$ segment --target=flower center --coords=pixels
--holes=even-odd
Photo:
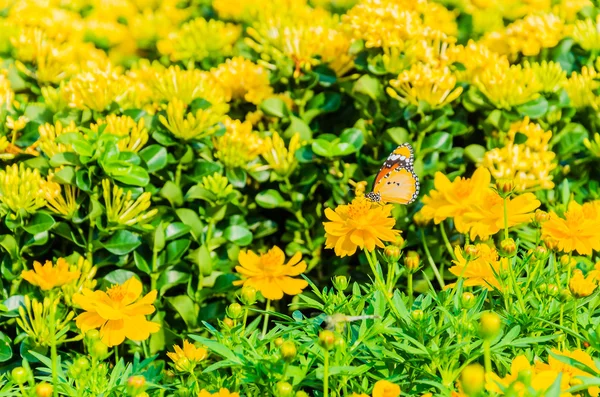
[[[274,252],[269,251],[261,256],[260,261],[262,267],[265,272],[273,272],[281,266],[281,257]]]
[[[107,290],[107,293],[110,298],[115,301],[122,301],[126,294],[126,292],[122,287],[121,285],[113,285],[112,287]]]

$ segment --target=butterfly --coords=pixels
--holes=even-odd
[[[414,161],[414,154],[412,146],[408,143],[404,143],[396,148],[388,157],[383,164],[375,179],[373,187],[373,191],[366,195],[367,199],[379,203],[390,203],[409,204],[415,201],[418,196],[420,188],[419,180],[413,169]]]

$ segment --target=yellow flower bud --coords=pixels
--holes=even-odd
[[[349,285],[349,281],[347,277],[343,275],[338,275],[340,276],[335,276],[332,280],[333,285],[336,290],[340,292],[341,292],[345,291],[348,287]]]
[[[27,370],[23,367],[15,367],[11,372],[12,377],[15,383],[19,384],[20,385],[24,384],[27,380],[29,374]]]
[[[538,209],[535,212],[535,221],[539,224],[546,222],[548,219],[549,221],[549,214],[545,211]]]
[[[470,244],[465,246],[465,254],[467,255],[467,259],[469,260],[473,260],[478,258],[480,254],[479,249],[476,245],[475,245]]]
[[[479,364],[471,364],[464,368],[461,374],[461,383],[464,393],[469,396],[476,396],[483,392],[485,384],[485,371],[483,367]]]
[[[496,337],[500,331],[502,326],[502,321],[499,315],[493,312],[486,312],[481,315],[480,320],[480,334],[483,339],[492,339]]]
[[[328,330],[324,330],[320,332],[319,337],[319,345],[321,346],[327,350],[329,350],[333,349],[335,342],[335,335],[332,331]]]
[[[280,337],[276,339],[275,338],[274,343],[276,347],[280,347],[282,346],[284,342],[283,338]]]
[[[227,316],[228,316],[235,320],[241,318],[243,314],[243,309],[241,305],[237,303],[232,303],[227,307],[226,312]]]
[[[476,297],[472,293],[468,292],[464,292],[461,296],[460,300],[462,308],[467,310],[471,308],[475,305],[476,301]]]
[[[417,252],[413,251],[409,251],[406,255],[404,259],[404,264],[406,268],[410,273],[414,273],[418,270],[420,263],[420,258]]]
[[[290,383],[283,381],[281,381],[276,384],[276,395],[280,397],[292,397],[294,393],[293,388],[293,387]]]
[[[243,304],[248,306],[252,305],[257,302],[256,301],[256,296],[257,292],[255,288],[251,286],[244,286],[241,290],[240,296],[240,300]]]
[[[36,392],[36,396],[41,397],[48,397],[52,396],[53,392],[53,386],[48,383],[44,382],[41,383],[37,385],[35,390]]]
[[[501,197],[507,197],[511,195],[514,190],[515,186],[514,181],[512,178],[501,178],[496,181],[496,188]]]
[[[418,322],[422,321],[424,317],[424,314],[422,310],[418,310],[418,309],[411,312],[411,317],[413,321]]]
[[[401,250],[398,246],[394,245],[388,245],[384,250],[384,256],[386,259],[388,263],[393,264],[397,263],[401,255]]]
[[[296,357],[297,351],[296,347],[294,342],[290,341],[285,341],[285,342],[281,344],[280,349],[281,356],[284,361],[289,362],[290,362]]]
[[[515,255],[517,251],[517,247],[515,242],[512,238],[508,238],[503,240],[500,242],[500,252],[503,256],[510,257],[514,256]]]

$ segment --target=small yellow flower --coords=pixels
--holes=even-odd
[[[79,130],[73,120],[68,125],[64,126],[61,122],[57,120],[54,125],[47,123],[40,125],[38,129],[39,133],[39,138],[37,142],[37,145],[48,158],[52,158],[55,154],[73,151],[71,145],[56,142],[56,139],[62,135],[72,133],[79,133]]]
[[[452,102],[459,97],[462,92],[462,87],[456,87],[456,77],[453,75],[448,67],[432,67],[426,64],[419,63],[413,65],[409,70],[401,73],[398,78],[390,81],[390,85],[395,89],[388,89],[387,94],[405,104],[419,105],[421,101],[426,103],[433,109],[442,107]]]
[[[208,20],[200,17],[184,24],[178,31],[174,31],[169,34],[167,38],[158,42],[157,47],[160,53],[169,56],[172,61],[191,60],[196,61],[200,61],[208,57],[223,57],[231,55],[233,51],[233,46],[240,36],[242,31],[241,26],[223,22],[214,19]]]
[[[401,392],[400,387],[397,385],[386,380],[380,380],[375,383],[372,393],[372,397],[399,397]]]
[[[7,116],[6,121],[6,127],[14,131],[15,132],[19,131],[25,128],[25,127],[29,121],[28,117],[23,116],[19,116],[16,120],[11,117],[12,116]]]
[[[597,282],[593,276],[584,277],[582,272],[578,269],[575,269],[570,280],[569,285],[570,290],[573,295],[577,297],[587,297],[593,293],[597,286]]]
[[[232,99],[243,100],[258,105],[265,99],[272,95],[273,91],[269,81],[269,77],[267,69],[244,58],[235,56],[211,71],[225,88],[230,89]]]
[[[283,299],[284,294],[291,295],[296,295],[301,293],[303,289],[307,287],[308,283],[303,279],[292,278],[303,273],[307,267],[306,263],[301,259],[301,252],[297,253],[285,264],[285,254],[279,247],[275,246],[266,253],[259,255],[250,250],[246,251],[241,251],[238,258],[240,266],[236,266],[236,270],[244,279],[235,281],[234,285],[250,286],[261,292],[266,299],[275,300]]]
[[[330,208],[325,209],[325,215],[329,221],[323,223],[326,234],[326,248],[334,248],[336,255],[341,257],[353,255],[359,247],[368,251],[373,251],[377,247],[384,248],[384,241],[390,242],[395,241],[399,231],[393,229],[396,222],[391,215],[392,205],[381,205],[373,203],[363,197],[357,197],[350,204],[340,205],[334,210]]]
[[[575,42],[581,46],[585,51],[596,51],[600,50],[600,32],[598,28],[600,24],[600,16],[597,16],[595,21],[589,18],[583,20],[579,20],[575,22],[572,32],[572,36]]]
[[[166,113],[167,117],[159,114],[159,121],[176,137],[185,141],[194,139],[198,140],[216,133],[220,128],[219,123],[224,120],[229,107],[225,104],[218,104],[205,109],[197,109],[195,113],[191,112],[187,112],[187,105],[175,97],[167,106]]]
[[[23,279],[45,291],[48,291],[54,288],[62,286],[71,282],[80,276],[80,271],[70,271],[68,262],[63,258],[59,258],[54,266],[51,261],[46,261],[44,265],[36,261],[33,264],[34,270],[23,271],[21,275]]]
[[[561,218],[554,211],[550,212],[550,219],[542,224],[542,238],[550,237],[558,241],[558,249],[564,252],[569,253],[575,251],[582,255],[591,255],[593,251],[600,251],[600,213],[599,206],[593,203],[586,203],[582,205],[572,200],[568,206],[567,210]]]
[[[73,306],[72,298],[74,294],[80,293],[85,289],[94,289],[97,283],[95,279],[97,268],[91,264],[88,260],[80,256],[78,259],[76,264],[71,266],[71,272],[77,272],[80,274],[78,278],[72,282],[62,286],[63,295],[66,303],[71,306]]]
[[[239,394],[236,392],[231,392],[227,389],[225,388],[221,388],[218,392],[212,393],[211,393],[205,389],[203,389],[199,392],[198,397],[239,397]]]
[[[570,105],[577,109],[588,107],[590,107],[595,110],[600,109],[598,96],[593,92],[600,87],[600,82],[596,81],[597,73],[595,69],[591,67],[583,66],[580,72],[573,72],[569,78],[562,84],[570,100]]]
[[[7,76],[8,72],[7,70],[2,70],[0,73],[0,108],[9,108],[13,102],[15,94],[11,87],[10,81]]]
[[[147,142],[149,138],[148,130],[145,128],[143,117],[137,123],[130,116],[117,116],[113,114],[108,116],[104,119],[98,120],[96,124],[91,124],[90,129],[98,134],[101,126],[105,125],[102,134],[108,134],[116,136],[120,138],[117,145],[121,151],[125,151],[136,152],[140,151]]]
[[[517,106],[538,98],[543,87],[541,83],[537,80],[534,70],[520,65],[511,65],[506,61],[502,61],[490,66],[481,72],[475,79],[474,84],[498,109],[511,109],[512,107]]]
[[[19,165],[15,164],[0,171],[0,201],[6,209],[10,210],[13,214],[17,214],[23,211],[30,214],[34,213],[46,204],[43,191],[41,187],[43,180],[38,170],[26,168],[22,161]]]
[[[235,168],[239,167],[246,168],[252,168],[254,162],[265,150],[265,142],[258,134],[252,131],[252,124],[248,122],[241,122],[238,120],[225,119],[224,123],[226,130],[224,135],[217,137],[213,137],[213,145],[216,150],[215,157],[221,161],[227,168]]]
[[[273,132],[273,134],[265,139],[265,148],[262,154],[270,169],[271,169],[279,176],[284,178],[290,175],[299,163],[295,156],[296,151],[301,147],[300,139],[300,135],[297,133],[292,136],[289,143],[289,147],[286,147],[284,141],[277,132]]]
[[[507,271],[509,266],[507,258],[500,258],[495,247],[485,244],[477,244],[474,246],[477,253],[476,257],[467,259],[465,252],[459,246],[455,247],[455,255],[457,259],[453,261],[454,266],[450,267],[449,270],[453,275],[464,280],[464,287],[476,286],[480,286],[489,290],[496,289],[503,290],[499,277]],[[447,288],[455,287],[456,283],[448,284]]]
[[[600,135],[599,133],[595,133],[592,141],[588,138],[585,138],[583,144],[584,142],[585,147],[590,151],[593,156],[600,158]]]
[[[108,222],[123,226],[135,226],[133,225],[143,226],[153,218],[159,211],[155,208],[147,211],[151,205],[151,192],[144,192],[138,196],[135,200],[132,198],[133,194],[131,190],[125,192],[123,188],[116,185],[111,185],[110,180],[104,179],[102,183],[104,203],[106,208],[106,213]]]
[[[123,94],[127,91],[128,84],[125,78],[115,70],[110,68],[105,70],[97,69],[76,74],[64,87],[63,94],[68,102],[70,107],[81,109],[89,109],[100,112],[104,111]]]
[[[205,72],[198,69],[187,70],[183,70],[178,66],[170,66],[168,69],[156,71],[150,83],[155,95],[155,100],[164,100],[170,102],[176,98],[189,105],[194,99],[201,98],[207,101],[213,106],[231,101],[230,94],[218,81],[210,72]]]
[[[540,91],[550,93],[557,92],[563,85],[567,79],[565,70],[563,70],[560,64],[552,61],[548,62],[544,60],[540,63],[536,62],[532,63],[525,62],[525,66],[533,70],[535,77],[542,87]]]
[[[76,201],[80,191],[75,186],[67,185],[61,185],[53,181],[54,174],[52,172],[48,177],[48,181],[42,181],[41,188],[44,193],[44,197],[46,200],[46,206],[53,212],[61,215],[70,220],[79,208],[79,203]]]
[[[84,333],[92,329],[100,328],[100,340],[109,347],[121,344],[126,338],[136,341],[146,340],[151,334],[159,331],[160,324],[148,321],[145,316],[151,314],[156,310],[153,304],[157,295],[156,289],[141,298],[142,290],[142,283],[133,277],[121,285],[114,285],[106,291],[94,291],[84,288],[82,293],[73,294],[73,302],[81,307],[85,311],[76,318],[76,326]]]
[[[24,305],[19,307],[19,316],[16,320],[18,325],[33,341],[37,345],[49,347],[55,340],[57,344],[62,344],[67,337],[66,335],[70,324],[75,314],[71,310],[60,320],[54,320],[57,322],[53,325],[55,330],[55,335],[53,336],[50,331],[52,329],[50,312],[52,307],[56,307],[59,303],[59,299],[52,300],[46,296],[41,303],[35,299],[31,300],[27,294],[24,298]]]
[[[196,365],[207,357],[208,353],[206,349],[202,347],[198,347],[186,340],[184,340],[182,346],[174,345],[174,352],[168,352],[167,355],[173,362],[177,370],[183,372],[192,372]]]

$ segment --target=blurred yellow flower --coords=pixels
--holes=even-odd
[[[549,355],[547,364],[541,361],[535,362],[534,372],[540,373],[545,375],[546,382],[542,383],[546,390],[552,385],[558,376],[561,376],[560,386],[563,392],[573,386],[581,384],[581,380],[576,377],[586,377],[595,376],[600,370],[597,366],[594,360],[589,354],[582,350],[577,349],[572,351],[553,349],[550,351],[554,354],[568,358],[585,365],[596,373],[587,372],[576,367],[559,360],[551,355]],[[592,386],[587,389],[591,396],[598,396],[600,389],[596,386]]]
[[[34,261],[33,266],[34,270],[28,270],[21,273],[22,278],[29,282],[31,284],[40,287],[43,291],[48,291],[54,288],[63,286],[77,279],[80,275],[80,271],[70,271],[68,262],[63,258],[58,258],[55,265],[50,261],[46,261],[43,266],[40,262]]]
[[[325,244],[326,248],[334,248],[336,256],[343,257],[353,255],[358,248],[373,251],[377,247],[384,248],[383,241],[394,242],[399,231],[393,229],[396,221],[391,214],[393,206],[375,204],[363,197],[357,197],[351,203],[337,206],[334,211],[330,208],[325,208],[325,215],[329,221],[323,223],[325,230],[326,240]]]
[[[470,40],[466,45],[454,45],[450,47],[446,53],[447,63],[450,65],[455,65],[453,72],[459,82],[473,82],[477,76],[489,67],[498,63],[506,62],[506,57],[490,50],[489,48],[481,43]],[[460,68],[456,67],[458,64]]]
[[[198,397],[239,397],[239,393],[235,392],[231,392],[227,389],[225,388],[221,388],[220,390],[214,393],[211,393],[205,389],[203,389],[199,392]]]
[[[380,380],[375,383],[372,393],[372,397],[399,397],[401,392],[400,387],[397,385],[386,380]]]
[[[555,154],[549,147],[549,142],[552,136],[552,131],[544,131],[540,125],[531,123],[527,117],[523,120],[512,124],[503,147],[495,148],[485,153],[481,165],[487,168],[496,180],[504,178],[513,180],[516,190],[521,192],[529,190],[542,189],[552,189],[554,185],[551,173],[557,166],[555,159]],[[520,144],[515,143],[517,134],[527,137],[526,141]]]
[[[291,295],[296,295],[301,293],[308,285],[307,281],[292,277],[301,275],[306,270],[307,266],[305,262],[301,260],[302,256],[300,252],[297,253],[285,264],[285,254],[279,247],[275,246],[266,253],[259,256],[250,250],[240,252],[238,259],[240,266],[235,267],[236,271],[241,275],[243,279],[234,282],[234,285],[250,286],[261,292],[266,299],[275,300],[283,299],[284,294]]]
[[[564,252],[569,253],[575,251],[582,255],[591,255],[593,251],[600,251],[600,210],[592,203],[586,203],[582,205],[572,200],[562,218],[555,211],[550,212],[550,219],[542,224],[542,238],[550,237],[558,241],[558,249]]]
[[[201,98],[207,101],[214,106],[228,102],[230,99],[230,94],[218,81],[210,72],[202,71],[198,69],[187,70],[183,70],[178,66],[170,66],[169,68],[155,71],[155,75],[150,83],[154,91],[156,96],[155,100],[164,100],[170,102],[176,98],[180,100],[186,104],[190,104],[194,99]]]
[[[593,275],[589,275],[585,278],[583,274],[580,269],[575,269],[569,282],[569,287],[572,294],[576,297],[587,297],[593,293],[597,286],[597,281]]]
[[[241,122],[238,120],[225,119],[224,123],[226,130],[225,134],[217,137],[213,137],[213,142],[215,150],[215,157],[221,161],[227,168],[235,168],[239,167],[246,168],[252,168],[254,162],[265,150],[265,145],[264,141],[257,133],[252,131],[252,124],[248,122]]]
[[[2,70],[0,73],[0,111],[3,108],[9,108],[12,104],[15,94],[11,87],[10,81],[8,79],[7,74],[7,70]]]
[[[531,14],[507,26],[504,31],[488,33],[482,41],[487,47],[496,52],[514,57],[520,54],[527,56],[535,56],[539,54],[542,49],[555,47],[563,37],[564,33],[564,25],[561,19],[550,13],[546,14]]]
[[[103,70],[95,68],[89,71],[76,74],[64,87],[63,94],[70,107],[81,109],[88,109],[100,112],[107,110],[112,103],[118,100],[119,96],[124,95],[128,88],[127,80],[114,69],[110,69]]]
[[[597,71],[592,67],[583,66],[580,72],[573,72],[569,78],[562,84],[570,100],[570,105],[576,109],[590,107],[596,110],[600,109],[598,96],[593,92],[600,87],[600,83],[597,79]]]
[[[209,20],[199,17],[186,23],[177,31],[173,31],[165,39],[161,40],[157,43],[157,47],[160,53],[169,56],[171,61],[191,60],[196,61],[200,61],[208,57],[225,57],[231,55],[233,50],[233,46],[240,36],[242,31],[241,26],[223,22],[213,19]]]
[[[50,158],[59,153],[74,151],[70,145],[56,142],[56,139],[62,135],[72,133],[79,133],[79,130],[74,121],[71,121],[68,125],[64,126],[58,119],[54,125],[47,123],[39,126],[38,130],[39,134],[39,138],[37,142],[37,145],[46,156]]]
[[[600,158],[600,135],[599,133],[595,133],[592,140],[588,139],[590,138],[585,138],[583,142],[585,147],[588,149],[593,156]]]
[[[539,97],[539,93],[543,88],[542,84],[536,79],[536,75],[532,69],[524,67],[521,65],[511,65],[506,61],[502,61],[488,67],[475,77],[474,84],[498,109],[510,109],[515,106],[523,104]]]
[[[454,251],[457,259],[452,261],[454,265],[448,269],[455,276],[464,280],[463,284],[465,287],[480,286],[490,290],[495,289],[502,290],[501,277],[508,269],[509,264],[507,258],[500,258],[495,247],[485,244],[475,244],[477,255],[475,258],[469,258],[461,248],[457,246]],[[455,287],[456,283],[447,285],[447,288]]]
[[[187,340],[184,340],[182,346],[174,345],[174,352],[168,352],[167,355],[173,362],[177,370],[183,372],[192,372],[198,363],[206,359],[208,352],[205,348],[196,346]]]
[[[219,123],[225,120],[226,114],[229,108],[227,104],[222,103],[211,106],[205,109],[200,108],[195,111],[188,112],[188,106],[182,101],[174,97],[167,105],[166,116],[159,115],[159,121],[176,137],[187,141],[193,139],[198,140],[216,133],[220,128]]]
[[[148,321],[145,316],[155,311],[153,304],[157,295],[156,289],[141,298],[142,290],[142,283],[133,277],[121,285],[114,285],[106,291],[92,291],[86,288],[80,293],[73,294],[73,302],[85,311],[76,318],[76,326],[84,333],[92,329],[100,328],[100,337],[103,343],[110,347],[121,344],[126,338],[135,341],[142,341],[147,339],[151,334],[159,331],[160,324]]]
[[[144,227],[158,212],[157,207],[147,211],[151,205],[151,193],[147,191],[142,193],[134,200],[132,189],[125,192],[123,188],[116,185],[111,185],[110,179],[102,179],[102,187],[104,202],[108,222],[123,226],[140,226]]]
[[[424,205],[420,212],[426,220],[433,220],[437,224],[448,218],[453,218],[456,230],[462,233],[467,233],[469,229],[469,225],[463,221],[463,216],[473,203],[480,202],[483,194],[489,187],[491,180],[490,172],[484,168],[478,168],[473,174],[471,178],[456,177],[452,183],[445,174],[437,172],[434,177],[434,188],[422,200]]]
[[[0,211],[5,212],[8,210],[14,214],[18,214],[22,211],[32,214],[45,205],[45,196],[41,187],[43,180],[40,175],[39,170],[35,169],[26,168],[24,162],[6,167],[6,169],[0,171],[0,201],[3,207]]]
[[[580,45],[584,50],[596,52],[600,50],[600,32],[599,28],[600,24],[600,16],[598,15],[594,21],[590,18],[576,21],[572,30],[572,37],[576,43]]]
[[[275,130],[270,137],[265,138],[265,148],[262,154],[270,169],[274,171],[280,177],[284,178],[290,175],[299,163],[295,156],[296,151],[301,147],[300,136],[298,132],[291,137],[288,148],[286,147],[285,142]]]
[[[505,228],[505,207],[504,200],[495,190],[487,189],[478,202],[472,203],[470,207],[464,214],[464,220],[469,226],[471,239],[479,238],[485,240]],[[534,212],[541,204],[534,194],[530,193],[523,194],[506,198],[506,215],[507,227],[512,227],[531,222],[534,216]]]
[[[97,283],[97,282],[94,278],[98,269],[89,261],[85,258],[80,256],[78,259],[76,264],[71,266],[70,269],[73,272],[77,272],[80,274],[78,278],[72,282],[62,286],[63,295],[66,303],[71,306],[73,305],[72,298],[74,294],[80,293],[85,289],[94,289]]]
[[[98,120],[96,124],[91,124],[90,129],[97,133],[100,131],[102,126],[106,126],[102,130],[101,134],[109,134],[120,138],[117,144],[120,151],[125,151],[136,152],[140,151],[147,142],[149,138],[148,130],[145,127],[143,117],[137,123],[130,116],[119,116],[112,114],[103,119]]]
[[[558,91],[563,85],[567,79],[565,70],[563,70],[560,64],[552,61],[548,62],[544,60],[540,63],[536,62],[532,63],[526,62],[524,63],[526,67],[532,70],[537,80],[541,85],[541,92],[553,93]]]
[[[237,100],[243,100],[258,105],[265,99],[273,94],[273,90],[270,84],[268,71],[262,66],[256,64],[242,57],[235,57],[221,64],[216,68],[211,71],[221,84],[231,92],[232,99]]]

